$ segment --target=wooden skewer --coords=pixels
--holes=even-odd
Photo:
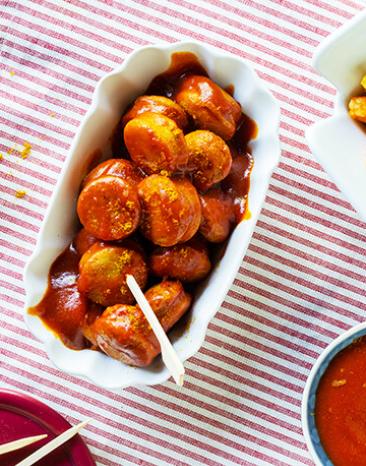
[[[41,440],[47,437],[49,435],[45,434],[44,434],[39,435],[26,437],[19,439],[0,445],[0,455],[14,451],[22,448],[32,444]]]
[[[160,345],[163,361],[173,377],[178,386],[183,386],[185,369],[168,338],[157,317],[143,293],[138,284],[133,276],[128,274],[126,277],[126,282],[150,325]]]
[[[77,425],[70,428],[46,444],[37,450],[29,456],[17,464],[16,466],[30,466],[32,465],[67,441],[79,432],[90,420],[86,420]]]

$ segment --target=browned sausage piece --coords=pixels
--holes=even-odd
[[[195,238],[185,243],[168,248],[156,248],[153,252],[150,258],[150,269],[156,276],[172,278],[187,282],[193,282],[203,279],[210,272],[211,265],[206,247],[204,241]]]
[[[185,214],[187,215],[188,226],[185,232],[179,241],[183,243],[189,240],[195,235],[198,230],[201,223],[202,216],[201,213],[201,206],[199,196],[196,189],[189,180],[185,179],[178,179],[174,181],[174,182],[180,192],[184,197],[186,201],[189,205],[189,213]]]
[[[188,168],[192,172],[194,185],[201,191],[205,191],[222,180],[229,174],[232,162],[231,152],[224,140],[210,131],[202,130],[197,130],[186,135],[185,137],[189,153]]]
[[[139,115],[149,112],[161,114],[173,120],[179,128],[184,129],[188,123],[187,117],[182,107],[172,100],[164,96],[144,95],[137,98],[131,108],[123,117],[122,121],[124,126],[132,119]]]
[[[215,188],[200,196],[202,208],[202,221],[199,232],[209,241],[215,243],[224,241],[230,233],[231,227],[235,219],[232,199],[219,188]]]
[[[170,246],[178,243],[186,232],[191,220],[191,204],[181,192],[178,185],[171,179],[167,177],[159,175],[151,175],[143,180],[138,187],[138,192],[142,210],[141,230],[145,237],[157,245],[166,246]]]
[[[79,268],[78,289],[83,293],[91,300],[104,306],[110,306],[116,304],[130,304],[134,302],[134,299],[126,284],[126,274],[133,274],[141,289],[145,287],[147,279],[147,267],[144,259],[138,247],[131,241],[126,241],[125,246],[118,246],[102,243],[96,243],[83,255],[79,263]]]
[[[100,241],[99,239],[92,235],[84,228],[82,228],[77,234],[74,239],[73,245],[80,256],[81,256],[94,244]]]
[[[124,131],[124,138],[126,146],[131,157],[138,167],[148,174],[160,173],[163,171],[169,174],[176,172],[180,172],[186,169],[188,154],[183,132],[176,124],[173,120],[163,115],[151,113],[144,113],[129,121],[126,125]]]
[[[80,221],[88,232],[92,235],[103,240],[119,240],[125,238],[135,231],[138,226],[140,218],[140,205],[137,193],[137,188],[128,183],[124,180],[116,176],[104,176],[88,183],[81,192],[77,204],[77,211]]]
[[[119,177],[123,179],[132,185],[136,185],[143,179],[143,175],[141,171],[135,166],[133,162],[123,159],[109,159],[97,165],[84,179],[83,182],[82,187],[84,187],[90,182],[103,176],[110,175]]]
[[[93,326],[94,333],[93,337],[102,351],[108,355],[129,365],[142,367],[149,365],[160,352],[160,346],[146,319],[138,306],[116,305],[106,309],[100,318],[96,320]],[[145,295],[156,314],[165,331],[169,330],[189,308],[191,299],[179,282],[166,281],[149,289]]]
[[[212,131],[223,138],[224,140],[228,140],[232,138],[241,115],[241,107],[230,95],[208,78],[204,76],[190,75],[182,80],[175,95],[175,99],[178,103],[193,119],[198,128]]]

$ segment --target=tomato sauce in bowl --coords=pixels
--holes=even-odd
[[[355,340],[351,344],[336,355],[329,365],[321,379],[316,393],[315,412],[315,423],[318,431],[319,437],[324,449],[335,466],[360,466],[366,464],[366,335]]]
[[[302,404],[302,421],[303,433],[309,450],[317,466],[366,466],[366,323],[361,323],[351,328],[339,336],[326,347],[313,366],[304,389]]]

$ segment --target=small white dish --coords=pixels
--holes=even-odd
[[[308,449],[311,454],[316,466],[334,466],[323,448],[317,431],[314,414],[317,390],[320,380],[331,362],[336,355],[351,344],[355,340],[366,335],[366,323],[361,323],[342,334],[338,337],[323,351],[314,365],[308,377],[303,394],[302,405],[302,425],[304,435]]]
[[[347,107],[350,96],[356,95],[358,90],[362,92],[360,84],[361,79],[366,73],[366,10],[347,23],[324,41],[317,50],[314,56],[313,65],[320,74],[336,87],[337,91],[333,117],[317,122],[307,130],[306,135],[309,146],[314,154],[359,214],[362,219],[366,221],[366,132],[349,116]]]
[[[204,340],[208,324],[219,308],[241,264],[267,192],[270,177],[279,160],[280,150],[278,133],[279,117],[279,105],[252,69],[244,60],[203,44],[194,42],[182,42],[168,45],[157,45],[140,48],[130,55],[121,66],[103,78],[96,87],[91,105],[77,133],[49,205],[36,247],[25,269],[24,276],[26,294],[25,307],[25,320],[32,333],[43,342],[48,355],[54,364],[63,371],[86,378],[103,387],[113,389],[142,384],[147,385],[162,383],[169,378],[169,374],[159,357],[149,368],[135,368],[127,366],[99,352],[89,350],[75,351],[66,348],[42,322],[38,317],[29,315],[27,309],[37,304],[46,290],[49,268],[55,259],[71,241],[76,231],[77,221],[75,207],[81,181],[94,151],[106,145],[113,129],[119,120],[123,109],[137,96],[143,93],[151,80],[169,67],[172,53],[182,51],[195,53],[212,79],[224,87],[234,84],[234,96],[241,104],[245,112],[258,123],[259,133],[251,145],[254,160],[249,197],[250,219],[242,222],[233,231],[224,255],[212,272],[201,292],[195,299],[191,312],[191,325],[181,334],[176,330],[169,333],[174,347],[183,362],[198,351]]]

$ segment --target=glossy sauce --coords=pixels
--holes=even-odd
[[[355,341],[349,346],[340,352],[331,362],[320,382],[317,392],[315,411],[315,421],[323,447],[335,466],[366,466],[366,336]]]
[[[80,257],[71,244],[56,260],[51,267],[49,275],[49,284],[45,295],[39,304],[34,307],[29,309],[30,314],[40,316],[45,324],[58,335],[65,345],[74,349],[82,349],[86,347],[87,343],[83,336],[82,331],[83,326],[88,304],[86,299],[78,290],[76,282],[78,277],[78,265]]]
[[[74,349],[83,349],[91,345],[83,336],[82,329],[85,319],[94,319],[103,309],[85,299],[77,289],[76,281],[78,277],[78,264],[80,257],[71,244],[56,260],[50,270],[48,287],[42,301],[36,306],[30,309],[30,313],[41,317],[43,321],[63,342],[67,346]],[[254,163],[248,145],[251,140],[256,137],[258,131],[256,123],[246,115],[242,114],[237,131],[229,143],[233,158],[232,168],[227,178],[221,184],[222,189],[232,198],[237,223],[242,220],[250,217],[247,200],[250,186],[250,174]],[[191,74],[207,76],[207,73],[194,54],[186,52],[172,54],[171,65],[168,70],[153,79],[147,89],[145,95],[161,95],[171,98],[174,94],[181,79]],[[111,137],[112,157],[129,158],[123,139],[123,126],[120,121]],[[216,259],[222,256],[225,243],[209,245],[210,255]],[[137,234],[138,242],[143,245],[144,251],[149,251],[151,244]],[[195,129],[191,120],[186,133]],[[230,94],[234,94],[234,88],[231,84],[227,89]],[[185,288],[190,292],[194,292],[194,287],[189,285]],[[149,281],[150,286],[155,283],[150,276]],[[91,163],[90,169],[94,167],[95,163]]]

